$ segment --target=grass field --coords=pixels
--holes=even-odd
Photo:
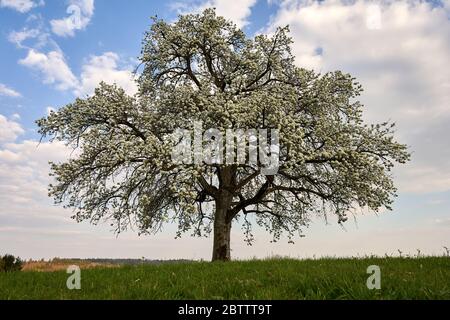
[[[0,299],[450,299],[450,257],[428,257],[426,258],[386,258],[305,260],[277,259],[246,261],[236,261],[228,263],[191,262],[150,265],[124,266],[113,268],[105,268],[81,269],[81,290],[67,290],[66,281],[69,275],[63,271],[46,272],[26,271],[14,273],[0,273]],[[381,290],[369,290],[366,285],[367,278],[371,275],[366,273],[368,265],[378,265],[381,270]]]

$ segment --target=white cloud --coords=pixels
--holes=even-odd
[[[203,5],[201,9],[204,9],[208,7],[215,7],[218,15],[224,16],[225,18],[230,19],[235,22],[237,26],[241,28],[248,24],[247,18],[251,15],[251,8],[255,5],[257,1],[255,0],[230,1],[228,0],[211,0]]]
[[[44,216],[48,216],[52,209],[50,205],[50,200],[47,194],[47,187],[51,180],[49,176],[49,166],[48,161],[62,161],[68,159],[70,151],[65,145],[59,142],[40,142],[32,140],[26,140],[19,143],[14,142],[10,138],[11,142],[3,144],[0,148],[0,201],[4,210],[8,208],[7,212],[18,210],[20,205],[31,206],[44,206],[48,209],[40,211]],[[22,211],[22,215],[27,215],[27,211]]]
[[[20,31],[12,31],[8,36],[8,40],[13,43],[17,45],[20,49],[21,48],[23,47],[22,43],[28,39],[32,39],[37,37],[42,33],[37,29],[31,29],[25,28]]]
[[[41,50],[46,47],[48,51],[53,50],[60,51],[58,44],[52,39],[47,27],[46,28],[47,21],[39,14],[30,14],[26,20],[26,25],[22,29],[18,30],[11,31],[8,35],[8,41],[14,44],[19,48],[24,49],[30,49]]]
[[[76,95],[91,95],[100,82],[103,81],[109,84],[116,84],[124,89],[128,94],[133,95],[137,92],[137,86],[132,73],[129,68],[123,68],[119,66],[120,58],[116,53],[108,52],[98,56],[92,55],[87,62],[83,64],[81,74],[79,78],[76,77],[67,63],[63,54],[61,51],[51,51],[46,54],[38,51],[34,49],[30,49],[26,58],[19,61],[20,64],[37,71],[42,75],[45,83],[55,85],[58,90],[71,90]]]
[[[75,35],[75,31],[85,29],[89,23],[94,13],[94,0],[70,0],[69,5],[66,12],[69,16],[62,19],[50,20],[51,27],[53,32],[59,36],[65,37],[69,36],[70,37]]]
[[[365,116],[371,122],[390,120],[397,122],[397,138],[411,146],[413,152],[413,162],[396,170],[401,191],[414,192],[428,192],[450,190],[450,184],[450,164],[450,141],[446,138],[450,120],[450,73],[447,68],[450,55],[450,26],[448,0],[446,6],[436,6],[429,2],[416,0],[404,1],[346,1],[334,0],[321,2],[320,1],[281,1],[280,7],[267,30],[273,33],[275,26],[289,25],[294,39],[293,51],[298,65],[324,72],[338,69],[352,74],[361,82],[365,90],[360,100],[366,105]]]
[[[4,7],[16,10],[17,11],[23,13],[25,13],[29,11],[33,8],[39,6],[44,5],[44,1],[42,0],[38,1],[28,0],[0,0],[0,7]]]
[[[35,224],[39,225],[43,223],[52,226],[47,220],[56,218],[55,211],[61,212],[61,209],[56,210],[50,206],[51,201],[48,197],[47,192],[47,187],[51,180],[49,176],[49,166],[48,161],[60,162],[70,158],[72,150],[67,147],[61,142],[41,142],[33,140],[27,140],[16,142],[17,137],[25,132],[21,126],[17,123],[8,119],[4,116],[0,114],[0,208],[0,220],[9,219],[10,223],[24,222],[21,227]],[[34,215],[36,219],[32,223],[27,223]],[[5,226],[4,220],[0,225]]]
[[[38,71],[42,74],[45,83],[51,84],[55,84],[57,89],[62,90],[66,90],[76,88],[78,85],[78,81],[67,64],[61,51],[51,51],[47,54],[31,49],[28,53],[27,57],[19,61],[19,64],[23,65]]]
[[[172,8],[180,13],[189,13],[187,12],[197,13],[202,11],[207,8],[216,8],[216,12],[217,14],[233,21],[240,28],[241,28],[248,24],[248,18],[251,13],[251,8],[256,4],[257,0],[243,0],[239,1],[221,0],[206,0],[208,1],[197,2],[199,1],[176,2],[171,5]]]
[[[0,96],[15,97],[21,97],[21,94],[15,90],[11,88],[10,88],[5,85],[1,83],[0,84]]]
[[[25,132],[18,122],[9,120],[4,116],[0,114],[0,144],[15,141],[17,137]]]
[[[100,82],[103,81],[109,84],[114,83],[125,90],[128,94],[133,95],[137,92],[137,86],[132,73],[130,70],[118,68],[119,56],[115,53],[111,52],[107,52],[99,56],[91,56],[88,62],[83,65],[80,80],[80,85],[76,92],[77,95],[91,95]]]

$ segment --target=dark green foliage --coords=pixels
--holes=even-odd
[[[12,255],[8,254],[7,254],[3,256],[0,256],[0,272],[10,272],[19,271],[23,268],[23,263],[21,259]]]

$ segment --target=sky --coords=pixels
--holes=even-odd
[[[263,33],[271,34],[277,26],[289,25],[293,39],[293,52],[299,66],[321,72],[340,70],[350,73],[363,85],[364,118],[369,124],[389,120],[397,123],[396,138],[408,145],[412,155],[411,162],[394,170],[394,181],[399,191],[392,210],[378,213],[362,212],[340,227],[335,219],[315,218],[311,226],[304,230],[305,238],[299,238],[291,245],[286,238],[271,244],[271,236],[263,230],[255,229],[256,242],[249,248],[237,224],[232,231],[232,257],[240,259],[261,258],[277,255],[298,258],[329,256],[399,255],[399,249],[403,254],[442,254],[445,246],[450,248],[450,140],[448,132],[450,125],[450,1],[379,1],[241,0],[134,1],[86,0],[0,0],[0,253],[11,253],[25,258],[80,257],[171,259],[211,259],[212,238],[190,238],[188,234],[175,240],[176,226],[168,225],[158,235],[138,237],[132,230],[116,236],[106,223],[95,226],[70,220],[71,210],[56,206],[47,195],[47,187],[50,182],[48,161],[65,161],[69,151],[59,143],[39,142],[35,120],[81,97],[89,96],[100,81],[117,84],[131,94],[137,92],[132,71],[137,65],[143,34],[150,26],[152,15],[173,22],[179,13],[198,12],[207,7],[215,7],[218,13],[235,22],[250,37]]]

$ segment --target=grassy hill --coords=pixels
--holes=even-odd
[[[280,259],[237,261],[226,263],[190,262],[132,265],[116,267],[100,267],[84,269],[81,264],[81,290],[67,290],[66,281],[69,275],[63,271],[46,272],[26,271],[6,274],[0,272],[0,299],[450,299],[450,257],[425,257],[423,258],[385,258],[304,260]],[[365,284],[369,275],[366,268],[371,265],[378,265],[381,270],[381,290],[369,290]]]

